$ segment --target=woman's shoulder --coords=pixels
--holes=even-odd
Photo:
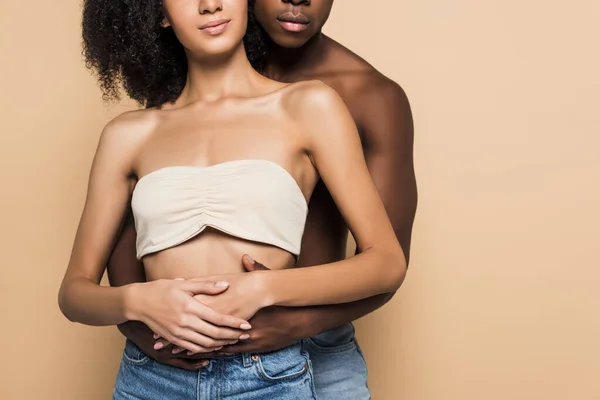
[[[99,148],[114,154],[119,153],[119,154],[128,153],[134,154],[141,146],[147,138],[154,130],[158,122],[159,117],[155,110],[149,109],[139,109],[125,112],[117,116],[108,122],[103,129],[100,137]]]
[[[124,143],[129,142],[136,142],[145,139],[155,128],[159,120],[159,115],[156,109],[140,109],[123,112],[108,122],[105,126],[102,132],[102,140],[103,138],[119,141]]]
[[[326,105],[334,103],[342,99],[335,90],[326,84],[319,80],[308,80],[293,83],[288,85],[283,97],[291,106],[314,105]]]
[[[337,118],[339,115],[347,112],[346,106],[343,100],[335,90],[321,81],[317,80],[311,80],[290,84],[282,97],[282,105],[286,112],[292,117],[304,123],[322,121],[333,118]]]
[[[156,109],[139,109],[124,112],[115,117],[105,125],[103,132],[107,132],[110,134],[118,134],[127,137],[133,137],[142,135],[146,132],[151,131],[157,125],[159,118],[159,114]]]

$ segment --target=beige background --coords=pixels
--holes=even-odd
[[[405,87],[414,108],[417,137],[415,150],[421,201],[414,231],[413,257],[408,280],[390,305],[358,323],[360,339],[370,366],[370,383],[376,400],[504,400],[508,399],[581,400],[600,399],[600,322],[598,285],[600,281],[600,156],[600,57],[598,50],[600,3],[596,0],[578,0],[573,2],[473,0],[368,1],[337,0],[327,32],[366,58]],[[69,324],[60,314],[55,300],[82,205],[89,166],[102,124],[128,105],[106,107],[101,101],[95,83],[82,66],[80,55],[79,1],[30,2],[1,0],[0,5],[0,89],[0,183],[1,258],[0,302],[2,306],[0,399],[96,400],[109,398],[120,355],[122,339],[114,328],[91,328]]]

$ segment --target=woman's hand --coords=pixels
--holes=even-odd
[[[227,291],[214,295],[208,296],[204,294],[195,295],[194,298],[210,308],[223,314],[229,315],[248,320],[254,316],[259,310],[269,305],[267,301],[269,297],[265,291],[264,274],[269,272],[261,271],[250,273],[243,273],[220,275],[201,278],[203,280],[212,280],[225,281],[229,283],[229,287]]]
[[[248,320],[254,316],[258,311],[268,306],[268,295],[266,291],[266,285],[263,273],[269,269],[259,264],[261,266],[247,267],[247,271],[258,271],[249,273],[227,274],[191,279],[187,281],[191,282],[212,281],[225,281],[229,283],[229,287],[227,291],[214,295],[196,294],[194,298],[210,308],[223,314],[239,317]],[[159,347],[162,348],[172,344],[168,339],[159,334],[155,333],[154,338],[156,341],[155,348]],[[254,265],[254,260],[249,256],[244,254],[243,261],[244,265]],[[175,345],[172,352],[176,354],[186,350],[176,345]],[[250,338],[249,334],[239,336],[239,340],[246,340]],[[187,355],[192,355],[196,352],[188,351]],[[235,344],[236,341],[227,344]]]
[[[131,320],[137,320],[145,323],[153,331],[175,345],[194,353],[201,353],[214,351],[245,336],[245,331],[251,328],[250,324],[244,319],[217,311],[195,299],[194,295],[203,294],[203,299],[210,299],[214,296],[228,291],[229,283],[221,279],[214,281],[203,279],[194,281],[174,280],[159,280],[131,285],[128,310]]]

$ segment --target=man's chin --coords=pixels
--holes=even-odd
[[[303,35],[301,36],[296,34],[286,33],[281,33],[271,37],[274,43],[281,47],[285,48],[294,49],[303,47],[310,40],[312,36],[307,36]]]

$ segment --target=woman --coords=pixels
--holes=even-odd
[[[97,70],[107,98],[117,96],[115,82],[122,80],[128,95],[150,108],[122,114],[104,128],[92,166],[87,197],[68,268],[58,297],[62,312],[71,320],[90,325],[116,325],[128,320],[142,321],[167,340],[191,352],[212,351],[232,341],[246,337],[243,331],[251,328],[247,321],[261,308],[274,305],[301,306],[349,302],[398,289],[406,272],[404,257],[365,164],[358,134],[345,106],[335,92],[317,81],[286,85],[266,79],[253,69],[244,50],[259,43],[248,36],[244,47],[248,8],[247,0],[164,0],[162,4],[142,1],[112,2],[87,0],[84,7],[84,41],[90,65]],[[314,399],[310,363],[299,342],[270,354],[233,356],[217,359],[199,373],[180,370],[149,362],[128,342],[115,389],[115,398],[180,399],[200,397],[241,399]],[[361,253],[345,261],[301,269],[290,269],[299,253],[308,200],[318,179],[323,179],[354,236]],[[118,288],[98,285],[130,200],[136,222],[138,258],[143,261],[148,281]],[[186,318],[174,320],[162,300],[201,289],[211,289],[213,294],[185,303]],[[276,271],[243,273],[238,256],[249,253],[257,255]],[[221,341],[211,339],[216,326],[229,326],[230,338]],[[177,279],[203,277],[199,281]]]

